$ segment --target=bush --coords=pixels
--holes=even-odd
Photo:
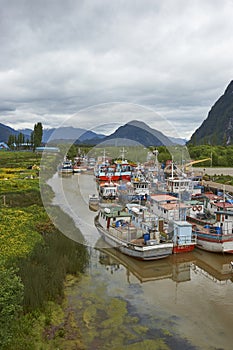
[[[19,314],[22,309],[23,291],[23,285],[20,279],[12,267],[7,269],[4,265],[0,265],[0,318],[0,325],[1,323],[0,332],[0,347],[1,349],[7,345],[11,340],[13,336],[14,330],[14,326],[17,321]]]

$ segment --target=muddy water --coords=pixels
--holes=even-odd
[[[73,306],[76,307],[76,302],[82,298],[79,294],[81,289],[87,296],[89,291],[96,288],[96,295],[100,289],[104,300],[108,297],[119,298],[127,303],[128,316],[137,316],[140,325],[146,327],[147,331],[143,336],[143,340],[162,338],[167,345],[167,349],[218,349],[231,350],[233,342],[233,273],[230,262],[233,261],[233,256],[213,254],[197,250],[192,253],[175,256],[153,262],[140,262],[129,258],[111,249],[107,249],[103,244],[93,224],[95,214],[88,209],[88,195],[96,192],[95,183],[92,176],[84,175],[74,175],[67,178],[60,178],[56,176],[49,182],[56,194],[55,201],[60,207],[72,217],[84,236],[91,254],[90,265],[87,273],[88,283],[78,286],[73,286],[72,294]],[[88,349],[102,348],[92,344]],[[99,246],[98,250],[93,248]]]

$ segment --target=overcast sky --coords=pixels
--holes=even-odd
[[[57,127],[63,123],[108,133],[118,125],[134,119],[141,119],[150,126],[168,134],[168,124],[174,128],[173,136],[189,138],[207,116],[211,107],[223,93],[233,76],[233,0],[227,0],[97,0],[0,0],[1,9],[0,16],[0,122],[16,129],[23,128],[33,128],[35,123],[42,122],[44,128]]]

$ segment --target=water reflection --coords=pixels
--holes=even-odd
[[[110,247],[108,248],[97,248],[103,246],[102,239],[99,239],[97,243],[96,247],[100,252],[99,259],[100,264],[105,266],[107,271],[113,274],[119,270],[121,265],[125,266],[128,284],[130,280],[131,275],[135,276],[141,284],[142,283],[158,280],[169,279],[177,283],[189,281],[191,280],[191,270],[198,274],[201,274],[211,279],[215,282],[232,282],[233,274],[233,270],[231,264],[231,256],[214,254],[197,250],[193,252],[169,256],[167,258],[156,261],[149,261],[145,262],[131,258]]]
[[[194,252],[195,259],[195,263],[194,270],[195,271],[202,274],[211,279],[216,283],[227,282],[227,281],[232,282],[233,280],[233,268],[231,263],[232,259],[232,256],[228,254],[224,255],[225,254],[218,254],[214,253],[206,252],[196,249]]]

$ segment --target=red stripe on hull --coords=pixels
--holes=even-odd
[[[173,247],[173,253],[175,254],[189,252],[193,251],[195,246],[193,243],[192,245],[188,245],[176,246]]]
[[[121,175],[121,179],[124,180],[130,181],[131,179],[131,175]]]
[[[113,176],[110,178],[107,176],[101,176],[96,178],[98,179],[96,180],[108,182],[109,180],[114,181],[119,181],[120,179],[120,177],[118,176]]]

